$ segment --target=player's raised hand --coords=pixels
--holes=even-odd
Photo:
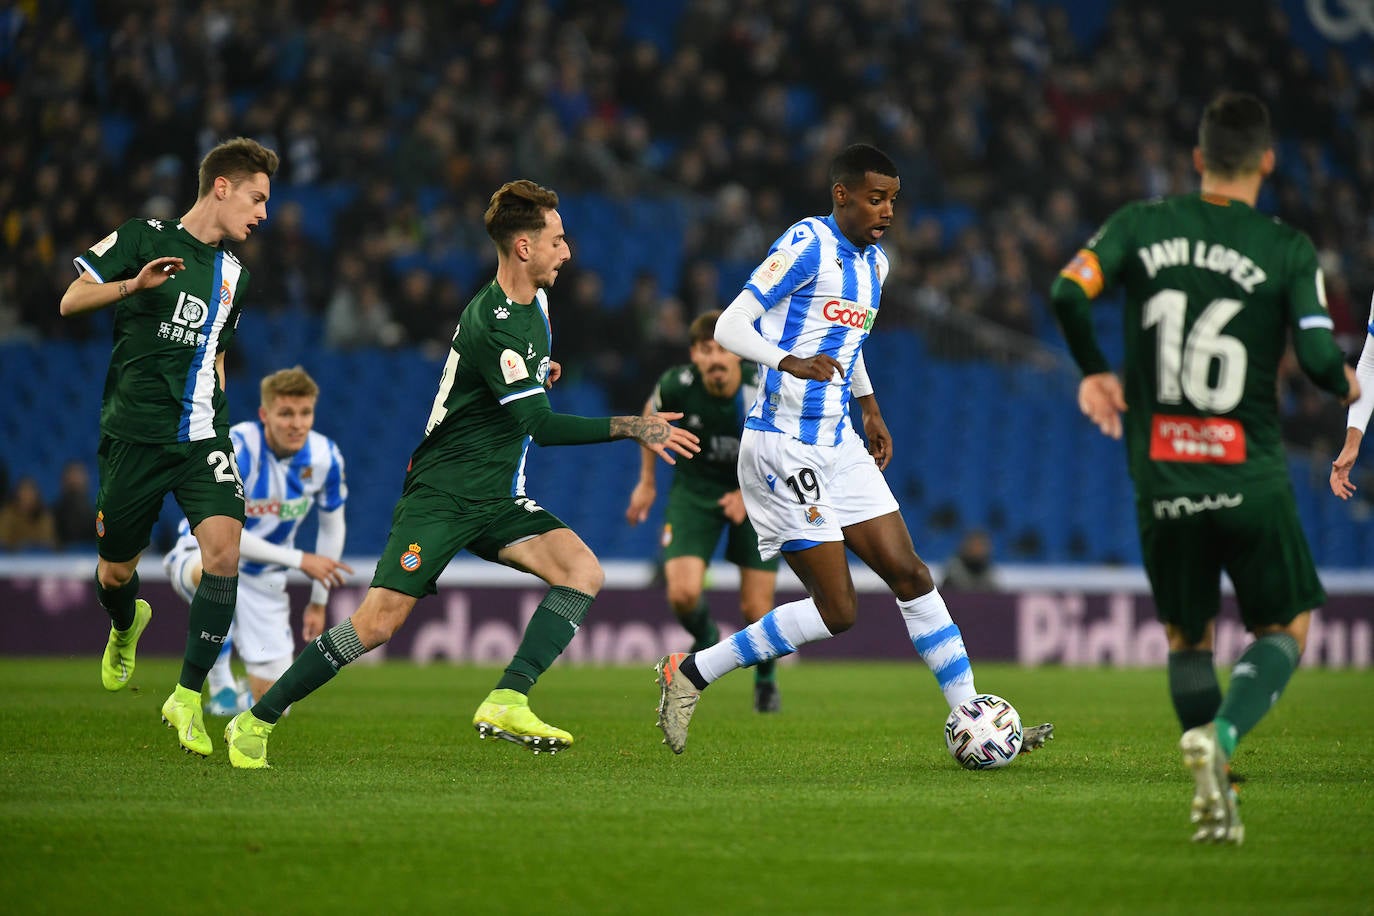
[[[145,264],[130,284],[131,291],[156,288],[164,283],[174,274],[186,268],[181,257],[159,257]]]
[[[351,567],[341,562],[319,554],[307,552],[303,554],[300,568],[310,578],[329,587],[342,586],[346,581],[346,575],[353,572]]]
[[[1114,439],[1120,439],[1122,434],[1121,413],[1127,409],[1121,382],[1114,373],[1104,372],[1085,376],[1080,383],[1078,394],[1078,402],[1081,412],[1097,425],[1102,433]]]
[[[632,527],[647,520],[651,508],[656,496],[656,487],[652,481],[641,480],[636,486],[632,492],[629,504],[626,511],[627,521]]]
[[[670,464],[676,464],[673,453],[689,459],[700,451],[699,441],[696,435],[685,429],[672,426],[669,421],[681,419],[682,412],[660,412],[647,416],[620,416],[611,418],[610,431],[613,438],[632,438]]]
[[[844,375],[843,367],[834,357],[824,354],[817,354],[810,357],[802,358],[791,355],[784,357],[779,363],[779,369],[800,378],[817,381],[826,381],[836,384],[842,384]]]
[[[556,361],[550,360],[549,372],[544,386],[546,389],[551,388],[554,383],[561,377],[561,364]]]

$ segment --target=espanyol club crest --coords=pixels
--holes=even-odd
[[[413,572],[419,569],[422,562],[420,554],[421,548],[416,542],[409,545],[408,550],[402,554],[399,561],[402,568],[408,572]]]
[[[105,534],[105,526],[103,518],[103,511],[97,512],[96,521],[96,532],[98,537],[102,538]]]

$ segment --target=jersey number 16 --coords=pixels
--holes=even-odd
[[[1157,400],[1163,404],[1177,404],[1185,399],[1199,409],[1218,414],[1227,413],[1238,405],[1243,395],[1248,359],[1247,349],[1240,340],[1220,332],[1243,307],[1239,300],[1223,298],[1213,300],[1196,320],[1185,339],[1184,328],[1188,296],[1179,290],[1165,288],[1146,301],[1143,316],[1143,327],[1147,329],[1157,325]],[[1216,367],[1213,381],[1213,363]]]

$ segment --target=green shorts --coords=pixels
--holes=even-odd
[[[437,592],[436,580],[457,553],[464,549],[486,560],[499,562],[498,554],[506,546],[566,526],[562,521],[527,497],[517,497],[465,502],[452,495],[418,483],[404,491],[394,510],[391,530],[371,583],[372,587],[382,587],[418,598]]]
[[[1291,486],[1286,481],[1269,487],[1247,487],[1223,494],[1178,498],[1137,498],[1137,512],[1144,563],[1161,621],[1180,628],[1190,643],[1197,643],[1220,611],[1220,575],[1224,569],[1233,583],[1244,626],[1250,631],[1265,625],[1287,625],[1300,613],[1322,605],[1326,599],[1299,518]]]
[[[724,493],[710,494],[676,485],[670,489],[660,541],[664,560],[685,556],[698,557],[709,563],[719,541],[722,529],[726,530],[725,559],[741,568],[776,571],[779,559],[763,560],[759,552],[757,534],[748,518],[736,526],[729,521],[717,501]]]
[[[228,436],[185,443],[157,444],[138,444],[101,435],[98,451],[99,484],[96,521],[99,556],[114,563],[132,560],[147,547],[167,493],[173,493],[193,531],[206,517],[227,516],[242,522],[245,517],[244,493],[232,444]]]

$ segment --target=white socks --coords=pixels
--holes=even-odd
[[[953,621],[941,596],[934,590],[910,601],[897,601],[913,645],[920,656],[933,673],[951,709],[976,694],[972,670],[959,628]]]
[[[732,670],[792,653],[801,645],[829,638],[833,635],[825,625],[813,600],[808,598],[777,607],[758,621],[713,646],[695,653],[695,665],[707,685]]]

